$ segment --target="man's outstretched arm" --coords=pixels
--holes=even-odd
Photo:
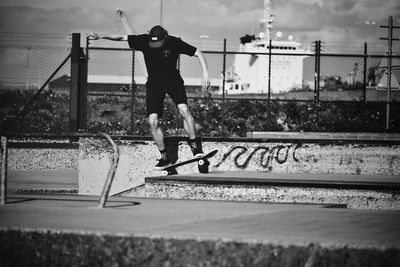
[[[206,60],[202,52],[198,49],[197,49],[194,55],[199,59],[199,62],[201,66],[203,73],[202,88],[206,90],[207,89],[209,88],[211,81],[209,74]]]
[[[127,35],[111,35],[105,34],[105,35],[97,33],[96,34],[95,32],[88,35],[91,40],[96,40],[103,39],[115,41],[127,41],[128,38]]]

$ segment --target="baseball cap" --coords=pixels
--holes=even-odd
[[[168,33],[162,26],[158,25],[156,26],[155,26],[150,30],[149,37],[149,47],[153,48],[157,48],[161,47],[164,43],[168,35]]]

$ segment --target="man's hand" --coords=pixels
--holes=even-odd
[[[91,33],[86,36],[91,40],[98,40],[102,38],[103,37],[99,34],[95,32]]]
[[[200,50],[198,49],[196,49],[195,56],[198,57],[203,73],[202,86],[203,91],[209,89],[211,81],[208,71],[206,60],[204,56]]]
[[[209,75],[207,71],[206,73],[203,73],[202,85],[202,89],[204,90],[208,90],[210,88],[211,80]]]

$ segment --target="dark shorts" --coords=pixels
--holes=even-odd
[[[159,82],[160,81],[149,80],[146,84],[146,100],[147,116],[153,113],[157,113],[160,117],[163,115],[164,103],[165,98],[167,93],[169,95],[176,105],[181,104],[187,104],[187,98],[183,80],[181,77],[179,77],[165,81]]]

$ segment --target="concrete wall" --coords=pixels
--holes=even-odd
[[[220,151],[211,159],[210,172],[219,172],[254,171],[284,173],[320,173],[382,175],[400,175],[400,146],[395,142],[383,143],[359,142],[355,144],[350,142],[301,140],[273,141],[245,139],[237,140],[218,140],[206,139],[203,143],[203,148],[206,152],[215,149]],[[159,156],[159,152],[153,142],[148,140],[117,140],[120,151],[120,161],[110,194],[115,194],[143,184],[145,177],[160,176],[161,172],[152,171],[156,161]],[[110,164],[111,148],[104,140],[89,138],[80,138],[79,167],[79,194],[100,195]],[[184,141],[172,138],[167,144],[172,155],[177,153],[181,161],[192,157],[190,150]],[[194,163],[178,168],[178,172],[181,174],[198,173],[197,164]]]
[[[8,170],[25,170],[29,171],[34,170],[45,170],[68,169],[78,169],[78,161],[79,151],[78,149],[52,148],[9,148],[8,151]]]
[[[353,209],[388,210],[393,210],[400,211],[400,195],[398,191],[388,191],[371,189],[367,190],[354,189],[324,188],[292,186],[262,185],[252,185],[250,186],[221,183],[222,184],[209,184],[197,182],[192,183],[175,181],[171,182],[160,179],[157,181],[147,181],[145,187],[145,196],[151,198],[155,198],[202,200],[225,201],[261,202],[270,203],[292,203],[337,205],[348,208]]]

